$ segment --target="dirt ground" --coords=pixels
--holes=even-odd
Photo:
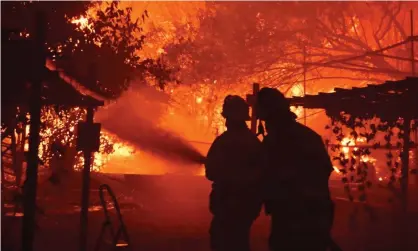
[[[159,177],[135,178],[125,179],[122,183],[118,181],[103,180],[92,182],[92,188],[97,188],[99,183],[108,182],[118,195],[119,202],[131,242],[132,250],[157,251],[193,251],[197,250],[208,251],[208,229],[211,217],[208,211],[208,193],[210,189],[209,184],[196,179],[184,178],[163,178]],[[390,251],[401,250],[402,242],[408,250],[418,250],[418,212],[413,210],[407,214],[407,229],[401,227],[402,220],[400,214],[393,211],[387,203],[383,207],[378,203],[372,207],[372,213],[360,203],[353,203],[345,200],[340,196],[338,188],[333,188],[334,200],[336,204],[336,214],[333,235],[337,243],[346,251]],[[35,250],[40,251],[59,250],[66,251],[78,250],[79,226],[80,217],[77,206],[80,198],[80,183],[71,181],[72,189],[58,189],[44,188],[40,189],[39,204],[46,213],[38,218],[39,228],[36,232]],[[22,217],[6,217],[2,222],[3,227],[2,238],[2,250],[20,250],[20,226]],[[254,225],[252,231],[252,246],[254,251],[267,251],[267,239],[269,231],[269,218],[262,214]],[[99,211],[90,212],[89,219],[89,251],[94,249],[104,217],[100,208],[91,207]],[[97,190],[91,193],[91,204],[98,204]],[[105,242],[101,250],[110,250]]]

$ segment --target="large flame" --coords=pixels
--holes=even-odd
[[[341,147],[341,153],[343,153],[345,158],[347,159],[352,158],[356,159],[359,157],[350,154],[352,150],[356,151],[361,145],[367,142],[366,138],[362,137],[357,137],[356,139],[352,137],[344,137],[341,141],[340,143]],[[361,155],[359,161],[363,163],[367,163],[374,166],[376,165],[377,159],[369,155]],[[333,168],[336,173],[340,175],[342,174],[339,168],[339,165],[333,165]],[[378,179],[381,180],[381,178]]]
[[[105,166],[112,158],[125,157],[129,157],[133,155],[139,151],[132,146],[128,143],[123,142],[116,137],[105,131],[103,131],[101,137],[105,138],[108,141],[113,145],[112,148],[113,152],[108,154],[102,152],[104,151],[94,153],[94,160],[92,170],[95,171],[102,171]],[[80,156],[79,160],[76,164],[75,168],[79,170],[83,168],[84,161],[84,157]]]
[[[70,23],[77,25],[78,29],[82,30],[89,29],[87,30],[93,31],[92,25],[89,21],[88,17],[84,15],[80,15],[82,16],[72,18],[70,21],[72,22]]]

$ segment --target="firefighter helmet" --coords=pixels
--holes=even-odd
[[[280,91],[274,88],[265,87],[260,90],[257,96],[257,114],[259,118],[263,120],[267,117],[274,115],[282,115],[290,113],[290,103]]]
[[[249,106],[244,99],[239,96],[235,95],[228,95],[224,100],[223,106],[222,115],[225,119],[239,121],[246,121],[250,120],[249,113]]]

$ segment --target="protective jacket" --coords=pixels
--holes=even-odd
[[[213,182],[210,200],[210,209],[213,214],[220,214],[229,213],[238,210],[243,211],[247,210],[254,215],[258,215],[261,207],[261,177],[262,171],[260,165],[261,147],[261,143],[257,138],[245,125],[238,128],[230,129],[215,139],[208,153],[205,165],[206,177]]]
[[[333,168],[328,154],[320,136],[307,127],[300,124],[293,120],[268,128],[268,134],[263,142],[263,147],[267,160],[265,183],[265,208],[267,213],[271,215],[272,225],[269,243],[271,251],[280,250],[325,250],[331,243],[330,231],[332,227],[334,207],[329,193],[328,180]]]
[[[267,203],[274,200],[275,204],[280,203],[300,205],[309,201],[315,204],[323,204],[328,205],[330,200],[330,195],[328,185],[328,180],[330,175],[333,170],[332,164],[321,137],[311,129],[295,121],[288,122],[268,129],[268,134],[263,141],[263,151],[266,155],[266,181],[265,192]]]

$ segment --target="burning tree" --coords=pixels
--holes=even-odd
[[[211,11],[201,18],[200,28],[194,41],[187,40],[166,50],[173,60],[181,61],[189,57],[188,63],[194,66],[192,77],[208,78],[213,77],[235,81],[241,77],[254,76],[260,80],[275,85],[299,82],[297,78],[301,76],[303,69],[303,48],[306,47],[309,62],[323,62],[355,56],[396,43],[407,38],[409,34],[409,19],[405,19],[405,15],[409,15],[409,10],[417,5],[398,2],[394,3],[365,3],[361,2],[327,3],[301,3],[287,2],[265,3],[214,3],[215,15]],[[405,75],[406,65],[402,69],[398,66],[395,59],[374,54],[354,62],[332,66],[340,70],[346,70],[348,64],[360,64],[358,69],[349,69],[343,72],[352,74],[345,76],[336,76],[335,78],[351,78],[365,80],[390,76],[399,78]],[[323,66],[312,70],[312,78],[322,73],[323,77],[332,77],[330,73],[339,73]],[[404,47],[399,47],[393,52],[400,57],[409,58],[409,51]]]
[[[16,34],[23,39],[31,39],[31,13],[41,10],[46,13],[50,21],[48,29],[47,46],[49,54],[56,68],[62,69],[71,76],[91,90],[97,93],[106,99],[114,99],[127,89],[132,79],[144,82],[150,80],[156,80],[161,87],[170,78],[169,73],[158,60],[144,59],[138,57],[137,53],[142,47],[145,36],[141,34],[142,30],[141,26],[147,17],[147,12],[143,13],[143,19],[133,20],[131,16],[132,8],[120,8],[119,2],[105,3],[75,2],[62,4],[47,2],[2,2],[2,14],[9,27],[15,27],[21,29]],[[42,112],[42,118],[41,145],[40,154],[46,165],[52,156],[52,144],[58,143],[74,147],[75,127],[78,121],[83,120],[86,112],[82,109],[69,109],[65,107],[45,107]],[[113,136],[102,132],[101,141],[101,152],[108,155],[121,147],[120,143],[115,147]],[[22,88],[7,82],[8,89],[15,89],[14,93],[26,91]],[[6,125],[12,125],[2,118],[2,129]],[[104,158],[96,158],[96,169],[98,163],[104,160]],[[11,114],[16,113],[16,107],[10,107]],[[20,109],[20,114],[24,117],[27,112]],[[14,115],[8,117],[14,119]],[[24,125],[22,131],[26,131]],[[31,69],[22,69],[27,71]]]
[[[74,76],[83,83],[87,83],[87,87],[108,98],[117,98],[124,91],[128,88],[130,83],[133,79],[144,82],[151,79],[157,80],[161,88],[170,78],[170,72],[164,68],[159,60],[147,59],[140,58],[138,54],[143,48],[145,37],[142,26],[148,16],[146,9],[140,18],[133,20],[131,7],[123,8],[119,7],[119,2],[113,2],[111,3],[99,3],[92,7],[84,14],[68,20],[75,26],[75,33],[78,36],[70,36],[64,45],[61,44],[54,50],[57,54],[57,65],[65,69],[70,75]],[[71,56],[71,61],[65,60]],[[91,79],[93,77],[96,81]]]
[[[258,82],[264,85],[281,88],[285,93],[290,93],[294,85],[301,87],[305,75],[307,92],[314,93],[321,91],[329,92],[339,79],[339,87],[364,85],[368,81],[382,81],[388,79],[398,79],[410,74],[410,52],[409,44],[390,49],[387,54],[379,53],[364,54],[367,52],[387,47],[407,39],[409,35],[409,10],[418,8],[415,3],[395,2],[391,3],[349,2],[334,3],[304,2],[254,2],[236,3],[217,2],[206,4],[206,9],[199,17],[199,27],[195,28],[187,24],[176,29],[190,32],[178,32],[180,37],[164,48],[166,62],[179,70],[177,77],[183,83],[192,85],[211,84],[216,80],[218,84],[216,88],[221,92],[222,85],[230,85],[226,90],[239,93],[243,95],[249,91],[240,84]],[[226,92],[219,95],[225,96]]]

